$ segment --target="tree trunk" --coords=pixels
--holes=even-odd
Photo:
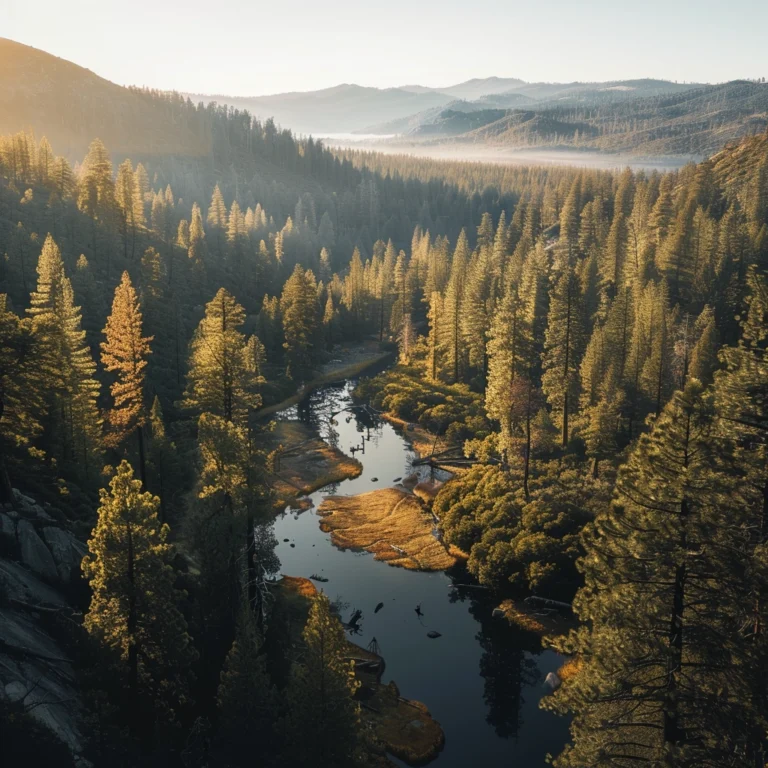
[[[146,472],[145,446],[144,441],[143,429],[140,424],[136,429],[138,445],[139,465],[139,473],[142,486],[142,491],[147,491]]]
[[[129,705],[130,709],[129,724],[131,735],[135,738],[138,733],[139,710],[138,701],[138,645],[136,640],[137,618],[134,552],[131,524],[127,523],[127,535],[128,579],[130,587],[128,603],[127,632],[129,636],[128,655],[129,677]]]

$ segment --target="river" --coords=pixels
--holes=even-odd
[[[563,661],[555,652],[541,649],[538,639],[490,616],[494,605],[486,591],[457,586],[471,581],[464,573],[417,572],[395,567],[373,559],[373,554],[339,550],[331,544],[330,535],[321,531],[315,509],[327,494],[352,495],[393,485],[395,480],[412,472],[410,464],[416,455],[403,437],[393,426],[360,410],[344,411],[353,404],[350,394],[356,382],[324,386],[309,395],[303,402],[276,415],[280,419],[299,419],[318,429],[322,437],[347,454],[352,446],[364,445],[364,451],[353,454],[364,465],[361,476],[329,486],[311,495],[314,508],[300,514],[288,510],[274,523],[283,574],[308,577],[316,573],[329,581],[316,585],[342,604],[342,617],[347,620],[355,608],[363,611],[360,633],[350,639],[365,647],[375,637],[387,665],[381,681],[395,680],[403,696],[424,702],[445,732],[445,748],[432,765],[446,768],[473,765],[537,768],[544,765],[547,752],[557,754],[568,738],[568,721],[538,708],[546,674],[557,669]],[[426,637],[430,629],[443,635],[435,640]],[[379,601],[385,605],[377,614],[373,612]],[[423,617],[414,611],[420,604]]]

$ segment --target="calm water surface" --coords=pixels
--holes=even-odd
[[[387,665],[382,680],[395,680],[403,696],[424,702],[446,732],[445,749],[432,765],[447,768],[470,765],[533,768],[544,766],[547,752],[557,754],[568,737],[567,720],[538,709],[547,672],[556,670],[563,661],[555,652],[541,649],[537,640],[490,617],[494,605],[484,590],[460,587],[470,581],[461,571],[455,574],[414,572],[376,561],[371,554],[337,550],[319,527],[319,518],[314,509],[298,514],[289,510],[274,523],[283,574],[298,576],[322,575],[330,581],[316,585],[342,604],[342,616],[346,621],[356,608],[363,611],[359,634],[351,639],[365,647],[375,637]],[[395,480],[410,473],[414,453],[399,432],[367,411],[345,409],[354,405],[350,396],[354,381],[319,389],[298,406],[280,413],[278,419],[299,419],[319,429],[321,436],[349,455],[352,447],[364,446],[364,451],[353,454],[364,464],[362,476],[323,489],[310,497],[316,508],[327,494],[353,495],[393,485]],[[435,640],[426,637],[430,629],[443,634]],[[414,609],[419,604],[424,615],[420,619]],[[373,612],[379,601],[385,605],[377,614]]]

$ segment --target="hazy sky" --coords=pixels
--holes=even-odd
[[[603,80],[648,77],[715,82],[744,77],[768,76],[768,0],[525,0],[223,0],[0,0],[0,34],[74,61],[115,82],[195,92],[254,95],[292,90],[310,90],[347,82],[382,87],[411,83],[439,86],[491,75],[518,77],[531,81]]]

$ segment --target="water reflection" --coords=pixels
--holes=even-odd
[[[403,696],[425,702],[446,733],[446,747],[434,764],[441,768],[471,765],[543,768],[547,752],[558,752],[567,739],[567,722],[539,709],[545,674],[558,668],[562,660],[553,652],[542,650],[536,637],[522,632],[491,616],[495,603],[488,591],[467,586],[472,582],[462,567],[452,569],[451,574],[407,571],[375,560],[371,554],[337,550],[320,528],[316,511],[310,510],[295,517],[288,514],[277,521],[278,551],[285,574],[307,576],[316,575],[328,580],[316,584],[339,604],[340,615],[363,648],[375,641],[386,661],[384,681],[395,680]],[[401,435],[371,411],[357,407],[350,397],[352,382],[323,388],[279,417],[298,419],[318,430],[322,437],[348,454],[352,447],[363,446],[355,455],[364,467],[359,477],[328,487],[310,497],[316,507],[330,493],[356,494],[387,487],[414,471],[425,477],[430,468],[412,465],[415,456]]]

